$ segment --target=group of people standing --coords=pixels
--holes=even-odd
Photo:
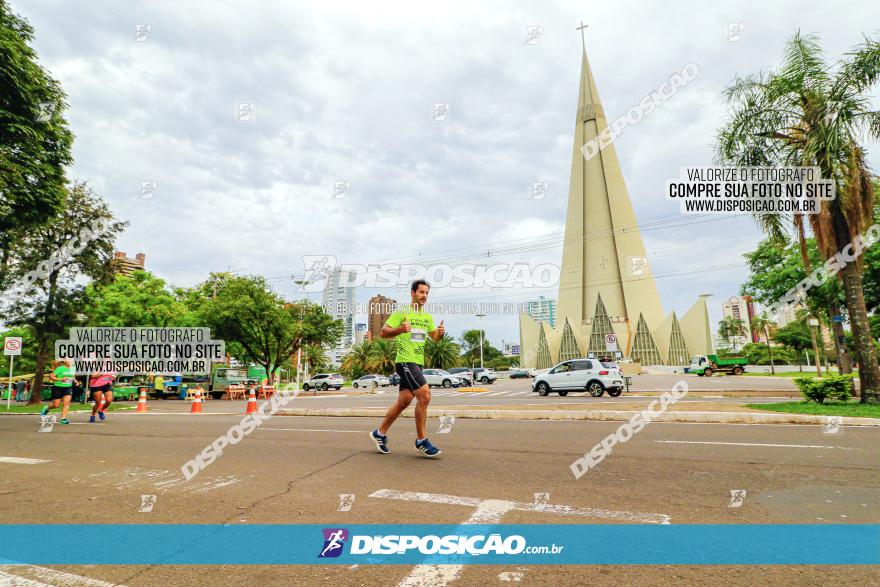
[[[41,416],[45,416],[53,409],[62,408],[60,424],[69,424],[68,413],[75,385],[80,385],[80,381],[76,378],[72,359],[61,359],[53,362],[49,380],[52,385],[51,398],[50,403],[45,405],[41,412]],[[98,372],[91,374],[88,383],[93,402],[92,411],[89,422],[94,424],[97,415],[102,421],[106,419],[105,411],[109,408],[113,400],[112,384],[116,374],[112,372]]]

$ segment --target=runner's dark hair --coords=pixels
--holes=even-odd
[[[411,292],[413,292],[417,291],[417,290],[420,285],[424,285],[428,287],[430,289],[430,285],[426,280],[422,279],[418,279],[418,280],[413,281],[411,285]]]

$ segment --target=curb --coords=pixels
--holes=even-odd
[[[591,421],[627,421],[639,411],[583,410],[578,411],[546,410],[518,410],[514,409],[498,410],[432,409],[428,415],[429,419],[445,416],[470,419],[515,420]],[[746,412],[666,412],[653,417],[651,421],[690,423],[753,424],[827,424],[829,416],[797,414]],[[384,408],[369,409],[319,408],[280,409],[276,415],[293,416],[357,417],[376,417],[384,414]],[[840,424],[856,426],[880,426],[880,418],[843,417]],[[400,415],[403,417],[413,417],[413,411],[407,410]]]

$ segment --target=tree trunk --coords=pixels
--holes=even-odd
[[[855,356],[859,366],[860,398],[862,403],[880,404],[880,366],[878,366],[877,357],[873,342],[864,299],[861,276],[857,262],[853,262],[846,265],[841,272],[844,286],[845,297],[853,335]]]
[[[57,286],[58,274],[56,270],[49,275],[49,288],[46,305],[44,309],[43,319],[41,324],[34,328],[35,337],[38,341],[38,351],[36,359],[34,384],[28,404],[35,404],[41,402],[41,395],[43,375],[48,356],[48,335],[47,335],[49,320],[53,309]]]
[[[766,321],[764,329],[766,340],[771,369],[771,374],[775,375],[775,368],[772,355],[772,350],[770,342],[769,329],[766,325]]]
[[[852,373],[852,363],[850,355],[844,344],[839,343],[841,340],[845,340],[844,335],[844,328],[842,323],[833,321],[833,316],[840,316],[840,305],[835,301],[829,305],[829,312],[832,317],[832,329],[837,359],[839,374],[848,374]]]
[[[43,335],[38,338],[38,348],[36,356],[35,374],[31,389],[28,405],[38,404],[41,402],[43,381],[45,368],[48,356],[48,342]]]

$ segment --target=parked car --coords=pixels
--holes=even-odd
[[[470,386],[473,382],[473,374],[471,368],[458,367],[456,368],[450,368],[448,372],[461,380],[462,384]]]
[[[322,374],[318,374],[303,383],[303,390],[306,391],[313,388],[325,391],[331,387],[337,390],[341,389],[344,382],[344,379],[342,375],[337,373],[326,373]]]
[[[385,376],[376,374],[369,374],[363,376],[352,382],[353,388],[378,386],[385,387],[391,385],[389,378]]]
[[[496,373],[492,369],[488,368],[473,368],[473,380],[485,384],[491,384],[495,382],[498,377]]]
[[[440,369],[424,369],[423,374],[429,386],[441,386],[445,388],[458,387],[461,385],[461,379],[447,371]]]
[[[528,378],[535,377],[527,369],[514,369],[510,371],[509,379]]]
[[[615,397],[619,396],[623,389],[623,380],[618,369],[606,367],[597,359],[582,358],[561,362],[547,373],[537,376],[532,383],[532,389],[542,396],[547,396],[551,391],[555,391],[561,396],[567,395],[569,391],[588,391],[592,397],[600,397],[607,391],[610,396]]]

